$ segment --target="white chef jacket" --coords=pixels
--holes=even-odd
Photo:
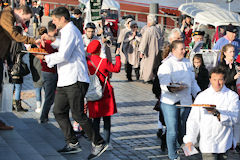
[[[200,140],[199,145],[202,153],[224,153],[231,148],[234,142],[233,133],[233,125],[235,125],[238,119],[239,105],[239,99],[238,94],[224,86],[220,92],[216,92],[211,85],[209,88],[199,94],[196,98],[194,104],[211,104],[216,105],[216,109],[220,112],[220,121],[214,116],[205,109],[201,107],[192,107],[191,111],[187,120],[186,129],[186,134],[183,139],[184,143],[192,142],[194,145],[197,141],[197,137],[200,132]]]
[[[199,91],[201,91],[195,79],[195,75],[194,70],[191,63],[188,59],[184,58],[182,60],[178,60],[175,56],[172,55],[162,63],[159,67],[158,72],[157,74],[159,79],[160,85],[162,91],[160,101],[164,103],[172,105],[173,104],[179,101],[180,101],[180,104],[184,105],[188,105],[192,104],[192,95],[195,97]],[[171,83],[182,83],[188,86],[184,89],[175,93],[169,92],[168,88],[166,87]]]
[[[45,60],[49,68],[51,68],[55,65],[57,65],[58,79],[57,86],[60,87],[68,86],[73,84],[77,82],[77,81],[89,83],[88,70],[84,48],[83,43],[82,36],[80,32],[72,22],[70,22],[64,26],[60,31],[61,35],[59,43],[59,47],[58,52],[53,53],[45,56]]]

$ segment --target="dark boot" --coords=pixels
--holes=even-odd
[[[157,133],[157,137],[161,140],[161,149],[164,153],[166,149],[167,148],[166,139],[166,133],[167,132],[163,133],[162,129],[159,129]]]
[[[128,63],[127,62],[126,68],[127,66],[126,70],[127,76],[128,81],[133,81],[132,78],[132,65]]]
[[[135,69],[136,80],[139,80],[140,76],[140,73],[139,72],[140,68],[135,68],[134,71]]]
[[[17,112],[26,112],[29,110],[27,109],[22,108],[21,104],[21,100],[15,100],[16,103],[15,108]]]

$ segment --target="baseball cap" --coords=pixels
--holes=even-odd
[[[231,24],[230,23],[227,27],[226,31],[228,31],[233,33],[237,33],[238,31],[236,27]]]

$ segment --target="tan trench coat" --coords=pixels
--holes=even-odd
[[[153,71],[154,61],[158,54],[161,46],[161,34],[156,26],[151,26],[144,30],[144,35],[143,33],[142,38],[139,47],[139,52],[144,54],[144,55],[141,61],[140,68],[140,77],[146,82],[154,79]]]

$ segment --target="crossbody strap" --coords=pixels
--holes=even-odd
[[[109,76],[106,76],[102,73],[99,71],[99,68],[101,64],[103,59],[101,59],[98,65],[98,67],[95,66],[91,59],[87,57],[95,68],[96,69],[95,74],[98,72],[105,77],[105,79],[103,88],[103,92],[104,92],[106,85],[108,77]]]

